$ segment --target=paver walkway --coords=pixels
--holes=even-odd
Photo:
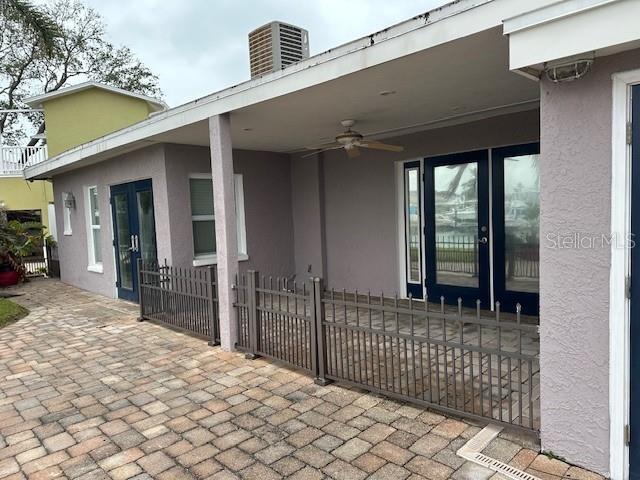
[[[462,460],[454,452],[481,429],[477,426],[360,391],[333,385],[319,388],[306,375],[263,360],[248,361],[241,354],[224,352],[199,340],[147,322],[136,323],[137,306],[87,293],[52,280],[35,281],[18,289],[26,294],[15,299],[32,311],[27,318],[0,330],[0,478],[165,479],[194,478],[240,478],[266,480],[273,478],[396,479],[474,479],[501,478],[492,472]],[[503,434],[491,443],[485,453],[530,471],[543,479],[597,479],[602,478],[522,447],[520,440]]]

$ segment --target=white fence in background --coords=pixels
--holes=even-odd
[[[43,162],[47,159],[47,148],[45,144],[44,146],[28,146],[24,147],[12,146],[4,146],[0,147],[0,176],[13,176],[22,175],[24,168]]]

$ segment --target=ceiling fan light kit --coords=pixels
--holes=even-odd
[[[344,149],[349,158],[357,158],[361,153],[360,148],[392,152],[401,152],[405,149],[402,146],[387,144],[373,139],[365,140],[362,134],[352,129],[355,124],[355,120],[347,119],[340,122],[345,129],[344,132],[337,135],[334,142],[316,146],[306,147],[309,150],[315,150],[315,151],[302,157],[304,158],[331,150]]]

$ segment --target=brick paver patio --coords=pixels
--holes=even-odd
[[[32,310],[28,317],[0,331],[0,478],[165,479],[194,478],[241,478],[267,480],[272,478],[397,479],[482,479],[502,477],[456,456],[455,451],[480,430],[479,426],[343,386],[318,387],[306,375],[260,359],[253,361],[157,325],[135,322],[137,306],[90,294],[52,280],[33,282],[18,289],[26,294],[15,300]],[[505,433],[493,441],[484,452],[545,479],[598,479],[603,478],[536,453],[532,442]]]

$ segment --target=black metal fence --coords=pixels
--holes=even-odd
[[[215,267],[199,268],[183,268],[160,264],[156,262],[145,262],[138,260],[138,275],[140,319],[150,319],[181,330],[209,339],[211,344],[219,344],[220,338],[219,329],[218,302]]]
[[[372,391],[458,415],[497,422],[536,433],[539,429],[539,336],[535,319],[522,317],[519,306],[515,312],[502,312],[498,302],[493,312],[482,310],[479,301],[476,309],[464,309],[460,300],[456,308],[447,306],[443,297],[436,304],[346,291],[324,290],[321,278],[302,285],[279,278],[261,278],[255,271],[238,278],[236,302],[239,337],[237,347],[251,357],[262,356],[279,360],[308,371],[315,376],[317,382],[339,381]]]
[[[300,285],[285,278],[260,277],[258,273],[252,271],[240,277],[236,285],[236,303],[238,323],[238,348],[251,354],[284,361],[310,372],[315,372],[315,331],[310,314],[313,310],[313,296],[306,283]]]

